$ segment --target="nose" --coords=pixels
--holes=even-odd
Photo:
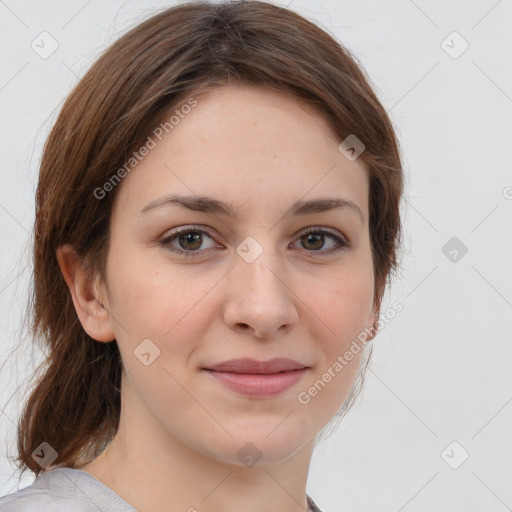
[[[224,320],[229,327],[239,333],[251,334],[258,338],[272,338],[280,336],[290,331],[298,323],[298,312],[296,306],[298,299],[293,290],[293,284],[281,259],[271,249],[265,249],[255,260],[249,263],[239,256],[235,257],[234,267],[228,274],[228,284],[226,302],[224,310]]]

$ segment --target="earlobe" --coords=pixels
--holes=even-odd
[[[73,247],[68,243],[57,248],[56,253],[57,260],[63,276],[69,289],[77,315],[84,329],[90,337],[98,341],[105,342],[113,341],[115,337],[111,318],[104,303],[104,299],[100,295],[99,288],[84,267],[81,259]]]

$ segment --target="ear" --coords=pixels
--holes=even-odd
[[[113,341],[115,338],[112,321],[109,312],[108,303],[101,293],[101,284],[98,278],[93,279],[89,276],[84,267],[80,258],[73,247],[68,243],[57,248],[56,255],[60,269],[70,291],[74,306],[78,317],[84,329],[90,337],[101,342],[106,342]]]
[[[369,322],[368,322],[372,334],[367,338],[367,341],[373,340],[377,334],[378,332],[376,323],[377,324],[380,314],[380,307],[377,308],[375,303],[374,303],[371,310],[369,317]]]

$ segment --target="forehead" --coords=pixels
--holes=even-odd
[[[244,204],[251,209],[285,206],[301,198],[338,195],[356,202],[367,218],[368,176],[366,166],[362,160],[349,161],[338,149],[340,141],[325,119],[309,105],[281,92],[259,86],[241,85],[218,86],[192,98],[196,102],[193,108],[180,110],[180,106],[190,102],[187,97],[164,118],[164,122],[173,116],[172,128],[167,128],[160,140],[153,136],[155,145],[122,182],[118,195],[119,208],[132,213],[141,209],[148,202],[168,193],[217,197],[236,206]]]

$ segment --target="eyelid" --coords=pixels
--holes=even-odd
[[[342,242],[346,244],[347,246],[350,245],[350,241],[347,236],[335,228],[331,228],[327,226],[314,226],[306,228],[304,231],[300,231],[300,236],[304,236],[306,234],[312,233],[316,233],[320,232],[324,234],[327,234],[335,238],[339,238]]]

